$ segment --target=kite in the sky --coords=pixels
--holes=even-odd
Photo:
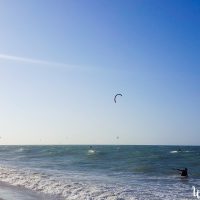
[[[122,96],[122,94],[116,94],[114,98],[114,102],[116,103],[117,96]]]

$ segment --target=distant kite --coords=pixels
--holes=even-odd
[[[114,98],[114,102],[116,103],[117,96],[122,96],[122,94],[116,94]]]

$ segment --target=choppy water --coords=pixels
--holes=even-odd
[[[97,199],[121,200],[125,199],[129,200],[134,199],[142,200],[146,199],[151,200],[157,200],[164,199],[168,200],[177,199],[183,200],[197,198],[192,196],[192,185],[200,190],[200,147],[190,146],[181,147],[181,152],[177,151],[179,147],[173,146],[94,146],[91,151],[88,146],[0,146],[0,181],[8,183],[11,185],[22,186],[29,189],[54,196],[54,199],[73,199],[84,200]],[[172,168],[185,168],[186,166],[189,171],[189,178],[181,178],[178,173]]]

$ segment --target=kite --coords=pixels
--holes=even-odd
[[[122,96],[122,94],[116,94],[114,98],[114,102],[116,103],[117,96]]]

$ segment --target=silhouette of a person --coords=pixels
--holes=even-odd
[[[187,177],[188,175],[188,169],[186,168],[184,169],[176,169],[181,172],[181,174],[180,172],[181,176]]]
[[[180,147],[178,148],[178,152],[181,152],[182,151]]]

